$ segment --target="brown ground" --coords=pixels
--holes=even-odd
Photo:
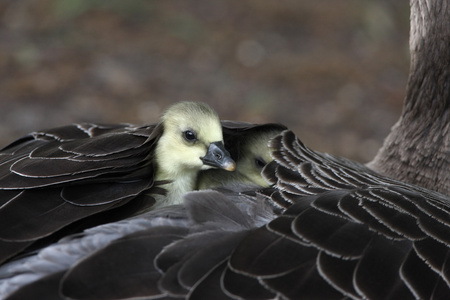
[[[280,122],[291,128],[306,144],[315,149],[356,159],[364,162],[370,160],[400,113],[409,67],[408,45],[409,15],[408,1],[384,0],[308,1],[304,0],[172,1],[79,0],[75,1],[45,0],[1,0],[0,5],[0,146],[33,130],[81,121],[155,123],[161,111],[171,103],[181,100],[208,101],[223,118],[253,122]]]

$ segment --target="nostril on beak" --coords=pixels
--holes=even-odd
[[[222,142],[215,142],[210,144],[210,145],[205,156],[200,158],[204,164],[229,171],[233,171],[236,167],[234,162],[229,153],[224,147]]]

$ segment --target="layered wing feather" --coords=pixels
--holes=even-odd
[[[266,167],[265,174],[274,184],[274,188],[243,193],[205,191],[187,194],[184,206],[169,207],[127,220],[96,228],[65,241],[67,248],[61,253],[72,253],[83,241],[99,239],[97,235],[108,238],[70,263],[58,268],[45,267],[33,283],[10,294],[10,299],[26,299],[35,293],[54,295],[55,285],[63,292],[57,297],[107,299],[119,296],[123,298],[142,297],[149,299],[168,298],[213,299],[293,299],[306,298],[341,299],[345,297],[356,299],[442,299],[450,297],[449,263],[450,251],[450,200],[447,196],[380,176],[358,164],[309,150],[291,132],[287,131],[273,141],[275,162]],[[8,286],[8,280],[20,281],[21,275],[32,274],[33,265],[45,266],[46,259],[32,257],[18,263],[13,261],[0,268],[0,285]],[[115,230],[104,230],[109,226],[117,226]],[[28,264],[26,270],[18,268]]]
[[[152,148],[161,130],[155,125],[139,127],[128,125],[99,125],[86,123],[72,125],[33,133],[3,148],[0,154],[0,216],[0,243],[5,246],[1,251],[0,262],[5,260],[24,249],[35,241],[51,235],[76,222],[76,229],[85,227],[81,221],[95,215],[124,205],[133,200],[143,206],[151,206],[155,201],[143,194],[150,194],[153,186],[153,166],[151,162]],[[86,222],[90,226],[109,220],[107,216]],[[122,214],[110,214],[112,220],[126,216],[131,211],[124,209]]]

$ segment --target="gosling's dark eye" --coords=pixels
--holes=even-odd
[[[267,163],[261,158],[256,158],[255,160],[255,164],[257,168],[261,168],[262,169]]]
[[[197,140],[197,136],[196,133],[190,130],[186,130],[188,131],[184,131],[183,134],[186,141],[191,142],[195,142]]]

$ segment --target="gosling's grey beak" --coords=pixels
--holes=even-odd
[[[214,167],[223,169],[229,171],[234,171],[236,166],[235,162],[231,157],[229,152],[225,149],[223,144],[220,140],[219,142],[215,142],[210,144],[207,152],[205,156],[200,158],[204,164]]]

